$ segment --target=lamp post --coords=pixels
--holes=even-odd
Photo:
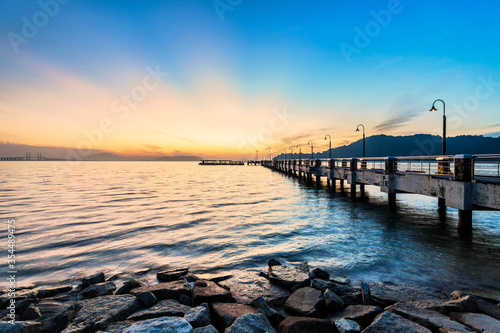
[[[269,151],[270,157],[271,162],[272,160],[272,151]]]
[[[255,159],[257,162],[258,158],[258,150],[256,150],[256,159]]]
[[[446,118],[445,107],[445,103],[443,100],[439,99],[438,99],[434,101],[432,107],[429,111],[432,112],[436,111],[439,109],[435,108],[435,103],[439,101],[443,103],[443,135],[442,150],[442,154],[445,155],[446,155]]]
[[[313,143],[311,139],[308,143],[308,145],[311,145],[311,161],[313,158]]]
[[[301,146],[299,143],[297,146],[299,149],[299,164],[301,161]]]
[[[359,129],[360,125],[363,129],[363,146],[362,157],[365,157],[365,140],[366,142],[365,137],[365,128],[363,124],[359,124],[357,127],[356,131],[358,132],[360,131]]]
[[[293,158],[293,150],[294,146],[293,146],[289,148],[291,152],[290,159],[291,161]]]
[[[332,155],[331,157],[331,137],[328,133],[325,137],[325,141],[326,140],[328,136],[329,140],[329,157],[331,160]]]

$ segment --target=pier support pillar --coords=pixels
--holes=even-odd
[[[365,186],[364,184],[360,184],[360,193],[363,197],[365,194]]]
[[[472,229],[472,210],[459,210],[458,213],[458,227],[461,232],[471,233]]]
[[[438,198],[438,205],[440,209],[445,209],[446,207],[446,200],[443,198]]]
[[[355,184],[351,184],[351,196],[352,198],[356,198],[356,184],[354,183]]]
[[[389,207],[394,208],[396,205],[396,193],[388,193],[388,201]]]
[[[340,189],[343,193],[344,191],[344,181],[342,178],[340,181]]]

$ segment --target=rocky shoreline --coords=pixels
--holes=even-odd
[[[67,284],[28,286],[16,292],[14,303],[5,290],[0,296],[0,332],[11,333],[95,333],[177,332],[182,333],[249,333],[278,332],[282,333],[339,332],[343,333],[374,332],[500,332],[500,290],[492,289],[456,290],[449,295],[437,289],[415,285],[396,285],[388,282],[351,284],[348,279],[331,278],[329,273],[319,268],[311,268],[306,264],[298,266],[286,266],[271,258],[263,271],[244,270],[229,274],[196,274],[185,268],[158,271],[153,284],[140,277],[143,273],[114,275],[108,279],[101,273],[82,279],[78,285]]]

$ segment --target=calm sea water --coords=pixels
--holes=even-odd
[[[336,276],[347,276],[354,280],[422,283],[450,290],[463,286],[500,286],[500,212],[474,212],[473,236],[460,235],[457,230],[457,210],[449,209],[444,213],[438,212],[436,199],[413,195],[398,195],[398,209],[391,212],[386,204],[386,196],[375,187],[367,187],[366,197],[353,200],[347,195],[330,193],[325,184],[317,186],[256,166],[201,166],[190,162],[3,162],[0,166],[0,216],[4,223],[0,236],[4,245],[2,262],[7,263],[7,219],[16,218],[18,277],[20,284],[82,277],[102,270],[110,274],[166,265],[191,267],[193,271],[205,272],[265,266],[268,259],[273,257],[288,263],[308,262],[313,266],[321,266]],[[6,264],[1,269],[5,274]]]

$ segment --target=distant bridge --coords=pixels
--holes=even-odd
[[[357,184],[360,189],[364,193],[364,185],[370,185],[379,186],[381,191],[388,194],[389,205],[396,205],[396,193],[405,193],[420,194],[438,198],[440,208],[449,207],[459,209],[459,228],[469,231],[472,227],[472,210],[500,210],[500,155],[457,155],[453,156],[388,157],[366,158],[330,159],[278,159],[262,161],[262,165],[274,170],[310,180],[314,177],[318,183],[324,176],[333,189],[336,190],[336,181],[339,180],[341,189],[344,190],[344,181],[351,187],[351,196],[356,197]]]

